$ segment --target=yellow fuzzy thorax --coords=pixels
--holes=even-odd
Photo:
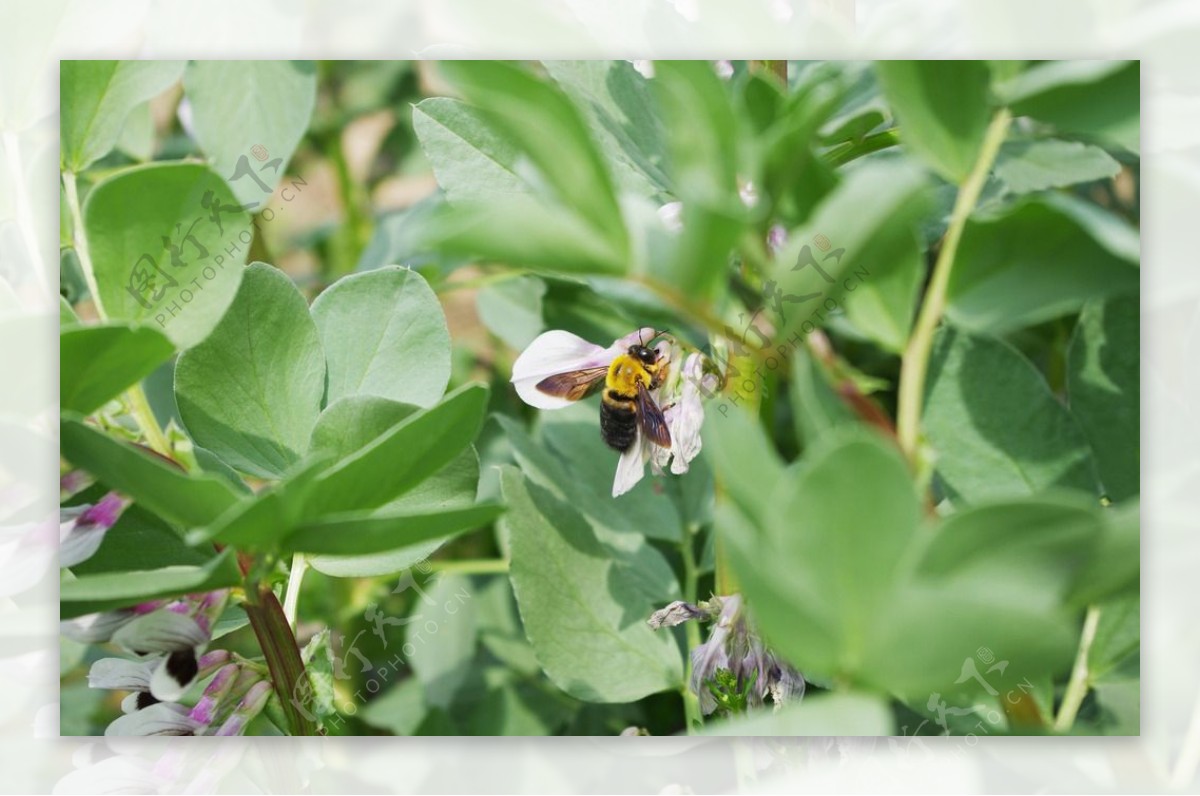
[[[648,367],[640,359],[628,354],[621,354],[616,357],[611,364],[606,377],[606,388],[624,396],[632,397],[636,395],[638,382],[649,388],[653,384],[655,372],[659,369],[658,365]]]

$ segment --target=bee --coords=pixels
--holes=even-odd
[[[667,375],[669,363],[654,349],[640,343],[631,346],[608,365],[557,374],[545,378],[535,386],[545,394],[574,401],[590,396],[603,387],[600,415],[601,436],[608,446],[622,453],[627,452],[634,444],[639,426],[647,439],[664,448],[671,447],[671,439],[663,412],[652,397],[652,391],[659,387]]]

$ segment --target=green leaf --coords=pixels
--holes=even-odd
[[[264,550],[277,550],[281,540],[293,531],[305,516],[303,510],[315,477],[328,466],[328,459],[317,457],[305,459],[285,475],[284,480],[273,484],[239,503],[208,526],[191,531],[186,538],[190,544],[199,545],[215,541],[247,549]]]
[[[97,429],[69,416],[64,416],[60,423],[60,442],[62,455],[75,466],[87,470],[111,488],[127,494],[140,504],[162,517],[186,528],[207,525],[236,504],[241,498],[223,478],[207,474],[189,475],[148,450],[115,440]]]
[[[155,150],[155,126],[149,102],[144,102],[134,108],[128,116],[116,143],[116,148],[136,161],[143,162],[151,160]]]
[[[387,730],[396,735],[409,736],[416,732],[426,717],[428,709],[424,697],[424,689],[420,681],[415,677],[410,677],[387,689],[381,696],[368,702],[360,714],[361,718],[372,726]]]
[[[1055,139],[1011,141],[1004,144],[997,159],[995,174],[1013,193],[1024,193],[1108,179],[1120,173],[1120,164],[1103,149],[1080,142]]]
[[[702,437],[704,443],[703,452],[729,498],[750,517],[759,518],[765,509],[763,495],[771,493],[781,477],[784,469],[781,459],[763,430],[747,412],[723,399],[711,401],[706,408]]]
[[[665,155],[665,130],[652,94],[650,82],[626,60],[590,60],[586,61],[543,61],[545,68],[581,112],[613,173],[618,189],[649,197],[669,188],[669,179],[664,171]]]
[[[1095,466],[1088,443],[1072,415],[1058,402],[1035,367],[1006,342],[984,335],[975,335],[946,326],[938,334],[931,359],[923,424],[930,443],[936,451],[936,470],[948,487],[967,503],[986,499],[1034,494],[1057,485],[1096,493]]]
[[[842,281],[842,288],[846,291],[844,307],[846,316],[856,329],[885,350],[899,355],[906,347],[916,310],[918,295],[925,276],[925,256],[914,240],[911,246],[898,245],[893,253],[893,259],[874,272],[856,279],[847,278]]]
[[[420,406],[431,406],[443,395],[450,376],[450,337],[440,302],[423,278],[411,269],[394,266],[341,278],[317,297],[311,309],[325,354],[327,370],[326,405],[351,395],[374,395]]]
[[[92,557],[71,568],[76,577],[106,572],[119,572],[156,569],[161,567],[177,565],[204,565],[214,554],[211,549],[204,550],[189,546],[163,521],[137,503],[127,508],[105,535],[100,547]]]
[[[455,535],[487,525],[502,513],[501,505],[480,504],[475,506],[416,514],[353,513],[328,515],[319,520],[304,522],[283,540],[283,546],[289,550],[321,555],[358,556],[384,552],[433,540],[444,540]]]
[[[158,95],[179,79],[185,65],[185,61],[141,61],[65,60],[61,62],[60,87],[61,162],[64,170],[78,173],[113,149],[132,111],[140,104]]]
[[[347,458],[386,433],[419,408],[370,396],[359,396],[341,400],[325,409],[314,430],[309,454],[327,454],[336,462]],[[410,490],[380,508],[376,514],[418,513],[464,508],[474,505],[479,477],[479,460],[473,448],[468,447],[442,468]],[[434,540],[398,549],[364,556],[315,556],[309,561],[313,568],[333,577],[366,577],[402,571],[430,555],[444,543],[445,539]]]
[[[520,153],[516,146],[493,128],[482,112],[461,101],[444,97],[431,97],[413,106],[413,128],[433,168],[439,184],[451,202],[496,200],[531,192],[530,184],[516,171]]]
[[[428,219],[424,229],[425,241],[442,254],[482,259],[555,272],[607,274],[625,274],[628,264],[621,250],[569,209],[531,197],[514,196],[503,202],[463,202],[442,208]]]
[[[895,60],[876,62],[876,70],[881,86],[899,121],[902,145],[948,181],[957,184],[963,182],[976,161],[991,114],[989,92],[991,73],[985,61],[925,61]]]
[[[804,445],[813,445],[825,431],[855,422],[855,418],[849,408],[837,393],[826,372],[816,361],[807,348],[798,345],[793,356],[790,386],[791,407],[796,428],[797,437]]]
[[[73,411],[85,415],[97,409],[152,372],[173,354],[175,348],[166,337],[152,328],[131,326],[116,323],[98,325],[75,326],[60,333],[60,406],[62,410]]]
[[[619,558],[597,540],[586,520],[568,505],[522,477],[515,468],[504,467],[501,477],[502,489],[509,511],[504,522],[511,532],[512,560],[510,573],[526,631],[544,671],[559,688],[581,700],[593,702],[629,702],[656,692],[680,688],[683,678],[682,659],[674,639],[668,634],[654,634],[645,621],[658,606]]]
[[[450,710],[455,696],[471,673],[477,642],[474,593],[466,576],[443,574],[434,578],[428,590],[428,601],[417,602],[405,630],[405,642],[414,650],[407,657],[417,679],[424,687],[426,704]]]
[[[802,703],[785,707],[777,711],[759,711],[729,720],[707,723],[700,734],[715,736],[767,737],[798,736],[882,736],[895,734],[895,724],[887,702],[878,696],[857,692],[834,692],[805,698]]]
[[[957,326],[1000,334],[1078,311],[1088,300],[1138,290],[1140,271],[1094,236],[1093,231],[1079,223],[1076,216],[1078,200],[1057,198],[1029,199],[1001,216],[967,222],[949,284],[947,315]],[[1110,218],[1112,225],[1122,223]]]
[[[79,325],[81,322],[74,310],[71,304],[65,297],[60,295],[60,332],[72,326]],[[18,306],[15,296],[13,298],[13,307]]]
[[[411,489],[453,460],[474,440],[482,423],[488,392],[482,385],[472,384],[453,391],[437,406],[412,414],[374,442],[332,467],[318,479],[306,510],[311,516],[369,509],[381,506]]]
[[[517,146],[523,156],[536,166],[563,205],[571,208],[608,242],[623,252],[626,245],[626,235],[610,174],[577,110],[556,86],[511,63],[482,61],[444,61],[440,68],[473,104],[477,106],[495,129]]]
[[[1093,301],[1083,307],[1068,354],[1068,389],[1071,412],[1079,421],[1092,446],[1105,493],[1112,501],[1121,501],[1139,493],[1140,461],[1140,318],[1139,299],[1137,293],[1112,298],[1105,302]]]
[[[317,82],[315,65],[308,61],[256,60],[252,61],[200,60],[190,62],[184,75],[184,85],[192,116],[191,127],[197,142],[208,156],[215,170],[225,178],[240,204],[259,205],[267,200],[284,175],[288,162],[307,128],[316,102]]]
[[[1139,151],[1140,115],[1140,67],[1138,61],[1053,61],[1036,65],[998,87],[998,92],[1016,116],[1029,116],[1057,127],[1060,131],[1085,134],[1119,145],[1135,153]],[[1096,97],[1104,97],[1104,102],[1097,102]]]
[[[1140,581],[1140,537],[1139,504],[1137,500],[1128,500],[1120,505],[1107,508],[1103,513],[1106,529],[1092,556],[1088,559],[1078,574],[1071,596],[1072,604],[1081,607],[1109,598],[1137,594]]]
[[[239,584],[241,579],[231,550],[227,550],[203,565],[181,565],[162,567],[156,569],[98,573],[73,579],[63,579],[60,585],[60,616],[64,619],[129,606],[154,599],[163,599],[189,593],[209,591]]]
[[[726,276],[729,253],[741,233],[746,210],[738,194],[737,171],[737,125],[731,98],[710,64],[703,61],[661,61],[656,63],[654,86],[662,111],[670,162],[669,167],[677,194],[683,203],[683,229],[667,270],[668,278],[700,296],[707,296]]]
[[[910,323],[911,307],[905,307],[911,286],[917,240],[916,227],[926,205],[926,178],[912,163],[895,159],[861,164],[846,176],[845,180],[822,201],[803,228],[794,232],[772,265],[772,278],[782,299],[776,311],[782,313],[781,331],[775,338],[781,343],[798,331],[825,324],[828,302],[843,299],[848,312],[860,292],[876,307],[888,309],[889,319],[868,324],[882,339],[892,339]],[[831,249],[827,252],[815,244],[823,238]],[[866,311],[854,310],[856,319],[863,321]]]
[[[325,387],[325,363],[318,332],[302,296],[284,272],[259,262],[248,267],[233,304],[206,340],[180,356],[175,371],[175,392],[180,415],[193,439],[237,469],[261,477],[273,478],[282,475],[305,451],[318,416]]]
[[[906,463],[893,444],[873,432],[852,429],[828,434],[791,467],[765,500],[764,520],[754,522],[730,503],[719,503],[717,521],[734,572],[766,640],[811,679],[894,694],[923,706],[934,692],[954,703],[983,694],[980,682],[963,676],[968,660],[980,647],[990,647],[1013,666],[1006,676],[988,675],[1005,694],[1019,687],[1020,679],[1062,674],[1069,668],[1078,632],[1077,619],[1061,599],[1079,565],[1079,553],[1095,543],[1099,530],[1098,512],[1075,501],[1040,500],[962,512],[929,532],[918,527],[924,516]],[[869,500],[864,497],[864,484],[870,484]]]
[[[203,204],[216,202],[226,209],[235,203],[232,195],[219,177],[203,165],[191,163],[154,164],[125,170],[97,184],[89,193],[83,207],[84,224],[101,302],[108,319],[152,324],[182,349],[199,343],[215,327],[237,292],[251,236],[249,217],[240,209],[222,210],[217,224]]]
[[[499,282],[488,284],[481,288],[476,295],[476,309],[481,322],[507,345],[516,350],[522,350],[546,328],[542,315],[542,304],[547,288],[545,282],[534,276],[516,276]]]

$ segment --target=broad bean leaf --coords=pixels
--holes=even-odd
[[[413,128],[449,201],[505,199],[514,194],[530,193],[530,185],[517,169],[521,154],[517,147],[504,136],[498,133],[479,110],[459,100],[443,97],[432,97],[422,101],[413,107]]]
[[[997,87],[1001,99],[1011,105],[1014,115],[1031,117],[1055,126],[1060,131],[1087,135],[1109,143],[1116,144],[1134,153],[1139,152],[1141,90],[1140,85],[1140,67],[1138,61],[1052,61],[1036,65]],[[1100,96],[1105,98],[1102,103],[1095,100]]]
[[[505,467],[500,480],[509,512],[504,520],[511,534],[512,558],[510,573],[525,629],[543,670],[557,686],[578,699],[593,702],[629,702],[656,692],[680,688],[683,677],[683,661],[673,636],[653,632],[645,620],[658,606],[620,559],[598,541],[583,515],[539,486],[526,481],[515,468]]]
[[[899,121],[902,145],[925,162],[942,177],[953,183],[961,183],[971,170],[977,158],[991,114],[989,92],[991,73],[984,61],[911,60],[877,61],[876,69],[881,86]]]
[[[1030,199],[999,215],[973,220],[966,225],[948,288],[947,316],[959,327],[1001,334],[1077,311],[1089,300],[1137,290],[1140,276],[1136,263],[1136,237],[1130,253],[1125,224],[1108,213],[1063,196]]]
[[[373,395],[420,406],[431,406],[443,395],[450,376],[450,339],[441,305],[425,280],[415,271],[394,266],[342,278],[319,295],[310,308],[326,358],[327,378],[324,404],[331,404],[346,396]]]
[[[227,550],[202,565],[187,564],[161,567],[150,570],[137,570],[106,572],[87,575],[72,579],[64,578],[60,584],[60,616],[64,619],[129,606],[154,599],[164,599],[184,594],[208,591],[232,586],[242,581],[231,550]]]
[[[456,694],[470,675],[477,644],[476,602],[470,580],[466,576],[443,574],[437,576],[427,588],[429,602],[417,601],[405,630],[405,642],[412,646],[413,653],[407,657],[417,679],[424,687],[426,704],[449,710]]]
[[[240,209],[223,181],[207,167],[196,163],[151,164],[121,171],[92,187],[83,206],[84,226],[98,288],[100,303],[108,319],[148,324],[163,332],[177,347],[186,348],[199,343],[212,331],[236,295],[252,235],[249,217]],[[221,209],[214,220],[210,209],[216,204]]]
[[[1139,493],[1140,461],[1140,310],[1137,294],[1127,294],[1104,301],[1094,300],[1083,307],[1070,347],[1068,361],[1068,385],[1071,412],[1078,420],[1090,441],[1105,492],[1112,501],[1121,501]]]
[[[178,80],[184,69],[185,61],[159,61],[63,60],[60,66],[60,102],[61,160],[63,170],[78,173],[113,149],[134,109],[163,91]]]
[[[164,335],[150,327],[136,327],[118,323],[66,328],[60,335],[60,406],[62,410],[87,414],[97,409],[152,372],[173,354],[175,348]]]
[[[75,466],[86,470],[110,487],[128,495],[140,504],[167,520],[187,528],[207,525],[233,507],[241,497],[227,481],[217,476],[205,474],[190,475],[147,450],[115,439],[76,418],[65,413],[60,423],[60,443],[63,457]]]
[[[1095,465],[1089,445],[1074,416],[1053,396],[1040,372],[1013,347],[994,337],[972,334],[947,325],[937,335],[931,360],[923,422],[927,437],[936,452],[936,470],[953,494],[969,504],[983,499],[1035,494],[1054,486],[1097,492]]]
[[[1080,142],[1057,139],[1009,141],[1000,150],[994,173],[1013,193],[1024,193],[1113,178],[1120,170],[1120,163],[1101,148]]]
[[[184,75],[184,86],[191,113],[192,132],[218,173],[227,181],[239,204],[259,206],[267,200],[282,178],[292,155],[308,126],[316,103],[317,81],[315,64],[306,61],[260,60],[244,61],[204,60],[190,62]]]
[[[194,440],[239,470],[261,477],[277,478],[298,461],[305,449],[318,416],[325,387],[325,362],[320,339],[303,297],[284,273],[261,262],[248,267],[235,300],[212,334],[204,342],[181,355],[175,370],[175,393],[180,414]]]

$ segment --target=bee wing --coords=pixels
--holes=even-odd
[[[640,426],[647,439],[664,448],[668,448],[672,445],[667,423],[662,411],[654,400],[650,392],[644,384],[638,381],[638,387],[636,403]]]
[[[537,383],[536,388],[545,394],[573,401],[581,400],[594,392],[603,384],[608,368],[604,366],[596,367],[552,375]]]

